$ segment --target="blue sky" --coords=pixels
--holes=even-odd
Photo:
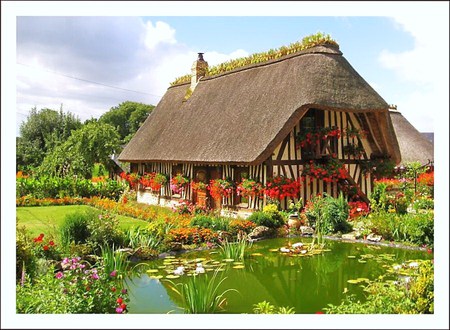
[[[448,164],[449,84],[449,2],[443,2],[221,2],[73,2],[2,2],[2,73],[2,121],[2,205],[14,205],[14,193],[4,193],[14,185],[14,160],[15,146],[12,138],[32,107],[59,109],[62,103],[64,110],[74,113],[83,120],[100,115],[127,100],[156,104],[174,79],[189,72],[198,51],[205,52],[205,59],[212,65],[234,58],[286,45],[318,31],[329,33],[339,44],[344,56],[365,80],[389,103],[398,105],[398,109],[419,131],[434,131],[436,144],[436,192],[436,205],[448,205],[448,171],[442,164]],[[392,322],[391,326],[427,328],[448,326],[448,295],[445,303],[436,304],[434,319],[422,318],[403,318],[400,325]],[[436,267],[436,279],[448,279],[448,240],[436,241],[435,250],[447,252],[436,257],[441,268]],[[14,302],[6,307],[12,316],[10,327],[37,324],[44,318],[14,316]],[[116,319],[113,326],[125,328],[150,325],[145,315],[135,315],[130,324],[129,318]],[[436,224],[437,233],[448,234],[448,206],[435,209],[436,218],[446,220]],[[180,327],[179,322],[151,316],[155,328]],[[328,327],[326,316],[320,319],[301,316],[307,326]],[[355,316],[355,324],[382,324],[376,316]],[[258,319],[252,326],[276,328],[281,324],[275,319]],[[13,235],[6,236],[2,230],[2,251],[13,248]],[[103,326],[112,319],[99,316],[89,320],[89,326]],[[246,328],[246,324],[227,315],[227,327]],[[344,317],[333,319],[332,326],[349,327],[348,321]],[[14,206],[7,212],[2,206],[2,219],[14,219]],[[184,323],[195,328],[210,326],[210,321],[205,323]],[[57,319],[57,327],[67,323],[65,318]],[[442,292],[448,292],[448,280],[446,290],[436,290],[436,300]],[[11,220],[11,233],[15,229]],[[2,253],[2,267],[5,259]]]

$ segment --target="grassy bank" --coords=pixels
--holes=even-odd
[[[58,230],[64,219],[67,214],[85,210],[92,209],[92,206],[80,205],[66,205],[62,206],[52,206],[30,207],[16,207],[16,221],[21,226],[25,226],[30,233],[34,236],[37,236],[41,233],[46,233],[58,237]],[[135,226],[145,226],[149,223],[145,221],[125,216],[118,215],[119,223],[121,229],[126,229]]]

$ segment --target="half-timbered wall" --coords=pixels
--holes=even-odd
[[[346,134],[342,134],[337,141],[337,156],[345,165],[348,171],[349,175],[360,188],[363,193],[369,196],[371,189],[371,179],[370,175],[365,175],[361,170],[360,159],[367,160],[372,152],[371,148],[366,139],[354,138],[349,138]],[[300,121],[290,133],[275,150],[270,161],[273,171],[273,176],[283,175],[284,176],[297,179],[301,174],[305,165],[310,160],[303,160],[301,154],[301,148],[296,148],[295,138],[300,129]],[[321,194],[325,192],[329,195],[336,197],[338,196],[340,189],[337,183],[328,183],[306,175],[306,179],[302,185],[300,196],[305,201],[317,194]],[[352,113],[328,111],[324,111],[324,127],[337,127],[344,131],[349,127],[358,129],[362,129],[359,119]],[[350,144],[362,145],[364,149],[364,153],[358,159],[344,152],[344,147]],[[282,207],[286,208],[288,201],[287,199],[282,202]]]

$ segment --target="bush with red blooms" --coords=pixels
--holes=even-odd
[[[354,202],[349,202],[349,216],[350,220],[354,219],[354,218],[366,215],[369,213],[369,207],[366,202],[356,201]]]

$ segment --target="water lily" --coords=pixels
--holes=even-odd
[[[204,273],[205,273],[205,269],[203,267],[201,263],[197,263],[197,266],[195,271],[197,274]]]

